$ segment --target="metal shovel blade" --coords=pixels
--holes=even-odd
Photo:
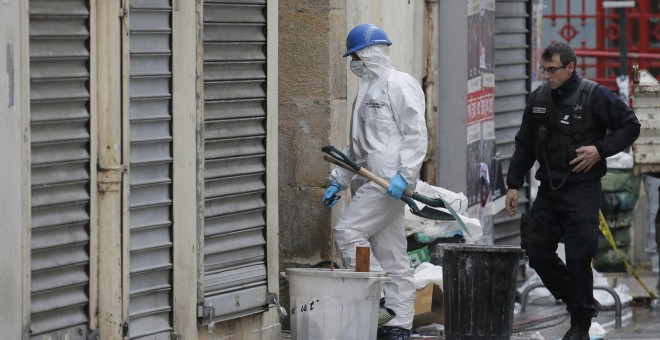
[[[410,197],[403,196],[401,199],[407,204],[410,208],[411,213],[415,215],[426,219],[437,220],[455,220],[454,216],[447,212],[432,208],[428,206],[425,206],[420,210]]]

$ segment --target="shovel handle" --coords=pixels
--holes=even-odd
[[[428,218],[431,218],[424,215],[412,200],[414,199],[432,207],[442,207],[446,208],[464,231],[471,237],[471,234],[462,220],[451,206],[441,198],[433,199],[421,195],[407,188],[404,192],[404,196],[401,198],[413,211],[416,215]],[[353,172],[373,181],[385,189],[388,189],[389,185],[389,181],[383,179],[375,175],[362,167],[357,170],[335,158],[326,154],[324,155],[324,159],[329,162],[345,169],[351,172]]]
[[[374,182],[383,188],[387,190],[389,187],[389,181],[386,180],[372,173],[363,167],[360,167],[357,171],[350,166],[340,161],[335,158],[328,155],[324,155],[324,159],[329,162],[343,168],[347,170],[358,174]],[[409,197],[412,196],[413,192],[411,189],[407,188],[404,192],[404,195]]]
[[[354,170],[350,170],[357,173],[362,167],[357,163],[352,160],[346,155],[334,147],[330,145],[331,146],[326,146],[322,147],[322,151],[338,161],[352,168]]]
[[[374,182],[387,190],[389,187],[389,181],[380,178],[351,160],[345,155],[332,146],[328,146],[321,149],[326,153],[323,158],[329,162],[350,171],[358,174]],[[470,236],[472,235],[460,217],[452,207],[445,200],[440,197],[433,199],[419,194],[408,188],[404,192],[404,194],[401,199],[408,204],[417,215],[424,217],[412,200],[413,199],[432,207],[441,207],[446,208],[458,223],[463,230]]]

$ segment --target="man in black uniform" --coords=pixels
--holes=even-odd
[[[597,248],[599,231],[599,210],[601,206],[601,178],[607,171],[605,159],[623,150],[632,144],[639,135],[640,125],[636,116],[629,106],[610,90],[594,82],[581,78],[576,72],[576,55],[570,47],[563,43],[554,43],[547,47],[542,54],[542,68],[544,83],[530,95],[523,115],[521,127],[515,138],[515,150],[510,163],[507,178],[508,189],[505,202],[508,213],[512,216],[517,213],[519,189],[523,187],[525,175],[536,161],[541,165],[535,176],[540,182],[537,197],[532,206],[528,230],[529,240],[526,248],[530,266],[536,270],[545,285],[555,298],[564,301],[571,316],[571,327],[562,339],[589,339],[588,331],[596,311],[593,295],[593,280],[591,262]],[[559,241],[565,243],[566,263],[562,262],[556,253]]]

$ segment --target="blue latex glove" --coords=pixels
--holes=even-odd
[[[390,184],[387,190],[387,194],[397,200],[401,198],[408,184],[398,171],[397,174],[390,179]]]
[[[341,196],[337,195],[341,188],[341,186],[338,182],[334,181],[333,180],[327,188],[323,196],[323,204],[328,207],[333,207],[337,202],[337,201]]]

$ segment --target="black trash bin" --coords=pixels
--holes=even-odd
[[[454,339],[511,339],[515,295],[518,264],[522,254],[521,248],[512,246],[447,244],[438,246],[442,249],[445,336],[447,340]]]

